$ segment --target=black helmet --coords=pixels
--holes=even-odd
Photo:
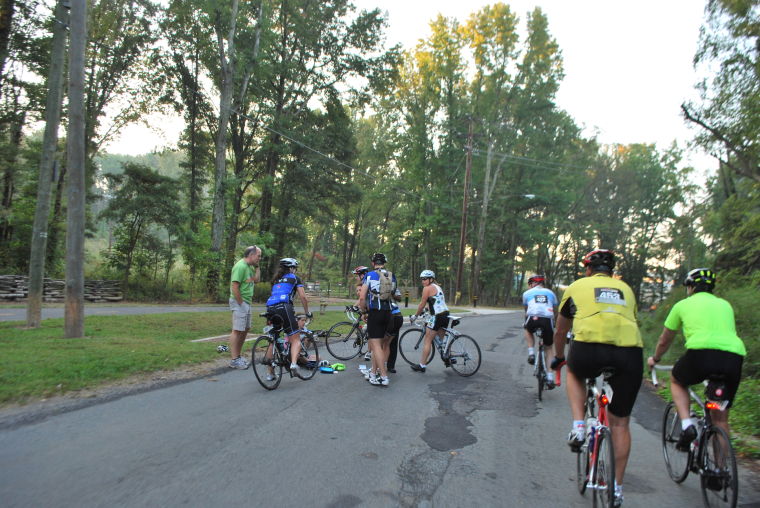
[[[279,265],[288,268],[292,268],[297,267],[299,263],[296,259],[292,258],[284,258],[280,260]]]
[[[714,288],[716,279],[716,274],[711,270],[707,268],[697,268],[689,271],[683,282],[683,286],[694,286],[699,290],[706,290],[711,292]]]
[[[588,267],[590,266],[593,270],[600,271],[612,271],[615,266],[615,257],[614,252],[604,249],[596,249],[586,254],[582,262],[584,266]]]
[[[387,259],[385,255],[382,253],[374,253],[371,258],[372,263],[379,264],[383,265],[387,263]]]

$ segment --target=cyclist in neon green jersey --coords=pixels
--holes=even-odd
[[[739,385],[743,360],[747,350],[736,332],[734,314],[730,303],[712,294],[715,286],[716,276],[712,269],[698,268],[689,272],[683,283],[687,288],[687,298],[676,303],[665,320],[664,327],[653,355],[647,359],[650,368],[658,363],[671,344],[679,327],[683,330],[687,352],[676,362],[672,371],[670,388],[673,400],[676,406],[683,430],[676,447],[683,451],[688,451],[690,444],[697,436],[696,421],[690,417],[688,387],[716,375],[724,376],[723,398],[731,405]],[[712,423],[728,432],[728,408],[724,411],[711,410]]]

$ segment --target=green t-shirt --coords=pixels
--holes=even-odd
[[[745,346],[736,333],[734,314],[733,310],[729,302],[707,292],[699,292],[675,304],[665,321],[664,326],[673,331],[678,331],[682,326],[685,339],[685,348],[690,349],[716,349],[746,356]]]
[[[245,282],[250,278],[254,276],[254,269],[246,263],[245,259],[241,259],[232,267],[230,282],[230,298],[236,298],[232,290],[232,282],[240,282],[240,293],[244,301],[250,304],[251,303],[254,291],[254,282]]]

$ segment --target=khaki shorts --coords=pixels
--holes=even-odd
[[[251,326],[251,305],[243,300],[243,304],[238,304],[234,298],[230,298],[229,302],[230,308],[232,311],[232,330],[237,331],[248,331]]]

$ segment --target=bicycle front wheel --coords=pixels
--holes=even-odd
[[[679,451],[676,446],[682,432],[681,421],[678,416],[676,408],[672,401],[666,407],[663,417],[662,430],[662,448],[666,466],[669,475],[672,480],[677,483],[683,482],[689,473],[690,452]]]
[[[614,497],[615,471],[614,454],[610,430],[603,426],[596,439],[596,443],[597,451],[595,461],[593,485],[594,489],[593,504],[594,508],[598,506],[605,508],[613,507]]]
[[[425,328],[413,327],[401,334],[398,340],[398,350],[402,358],[410,365],[417,365],[420,361],[424,340]],[[425,364],[429,364],[435,355],[435,349],[432,343],[429,355]]]
[[[301,349],[297,361],[299,368],[298,377],[303,380],[311,380],[319,369],[318,365],[320,360],[316,343],[316,339],[312,333],[308,332],[301,337]]]
[[[274,345],[269,336],[264,335],[258,337],[253,343],[251,357],[251,367],[259,383],[267,390],[273,390],[277,388],[282,378],[282,365],[277,365],[274,359],[273,351]]]
[[[451,340],[447,350],[447,355],[452,369],[461,376],[466,377],[472,376],[479,370],[481,363],[481,351],[476,341],[471,337],[467,335],[459,335]]]
[[[359,355],[363,345],[363,341],[357,326],[353,323],[349,322],[338,322],[329,329],[325,338],[325,344],[327,349],[333,357],[340,360],[347,361],[352,359]]]
[[[734,508],[737,502],[738,484],[736,459],[728,436],[722,428],[712,426],[706,433],[702,442],[701,472],[700,481],[704,504],[709,508],[719,507]]]

